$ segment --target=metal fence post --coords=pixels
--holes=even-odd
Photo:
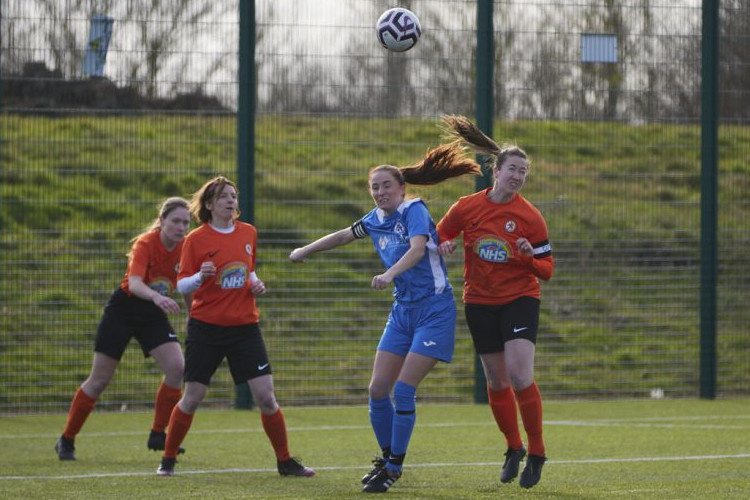
[[[242,213],[242,221],[254,223],[254,197],[255,160],[254,152],[256,93],[255,60],[255,39],[256,31],[255,8],[255,0],[239,2],[240,15],[239,20],[240,24],[239,49],[239,82],[237,124],[237,165],[238,185],[240,192],[240,209]],[[239,409],[252,409],[254,405],[251,393],[247,384],[243,383],[236,385],[235,407]]]
[[[492,138],[493,132],[494,104],[494,38],[493,15],[493,0],[479,0],[477,6],[477,76],[476,89],[477,93],[476,110],[477,125],[483,132]],[[488,398],[486,387],[486,380],[479,356],[475,355],[474,403],[488,403]],[[484,169],[484,175],[477,178],[476,189],[481,190],[491,185],[491,173]],[[478,161],[484,165],[486,158],[478,158]]]
[[[717,238],[718,216],[717,198],[718,194],[718,111],[719,37],[718,0],[703,0],[702,26],[701,143],[701,257],[700,320],[700,397],[710,399],[716,397],[717,369]]]

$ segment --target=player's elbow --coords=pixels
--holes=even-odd
[[[552,277],[554,273],[554,268],[552,267],[548,267],[550,268],[545,268],[541,269],[538,275],[539,278],[545,281],[549,281]]]

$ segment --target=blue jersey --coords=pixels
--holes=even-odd
[[[452,291],[447,275],[445,261],[437,252],[438,237],[435,224],[430,215],[426,205],[418,198],[403,201],[396,211],[387,216],[381,209],[375,208],[352,226],[352,230],[357,238],[362,238],[369,234],[376,250],[387,270],[394,265],[410,249],[410,238],[421,235],[427,236],[426,251],[421,260],[414,266],[395,278],[393,295],[397,302],[406,304],[420,301],[428,297]]]

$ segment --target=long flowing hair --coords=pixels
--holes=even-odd
[[[458,115],[445,115],[442,119],[447,137],[460,142],[472,150],[476,153],[492,157],[492,168],[498,168],[510,157],[520,157],[529,161],[527,153],[517,145],[510,143],[499,144],[476,127],[468,118]]]
[[[467,149],[458,139],[428,151],[420,162],[414,165],[402,167],[391,165],[380,165],[372,168],[369,173],[369,177],[378,171],[387,171],[391,173],[401,186],[407,183],[417,185],[434,185],[448,179],[468,174],[481,175],[481,167],[475,160],[466,156]]]

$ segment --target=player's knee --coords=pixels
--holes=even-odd
[[[110,377],[89,377],[81,386],[85,393],[94,398],[98,398],[108,385],[111,379]]]
[[[197,410],[203,398],[196,394],[190,394],[186,392],[181,399],[179,403],[180,409],[185,413],[190,414],[194,414]]]
[[[171,387],[180,387],[184,371],[184,361],[181,359],[173,362],[166,366],[164,370],[165,383]]]
[[[510,379],[511,379],[513,390],[518,391],[523,390],[532,384],[534,380],[533,373],[527,373],[521,372],[519,373],[511,373]]]
[[[195,413],[204,398],[207,391],[207,387],[199,383],[191,382],[187,382],[182,397],[179,403],[178,403],[181,410],[186,413],[191,414]]]
[[[390,389],[387,384],[374,380],[370,382],[368,388],[368,392],[371,399],[379,400],[390,397]]]
[[[253,395],[256,404],[263,413],[269,414],[275,412],[278,406],[274,393],[271,391],[265,391]]]

